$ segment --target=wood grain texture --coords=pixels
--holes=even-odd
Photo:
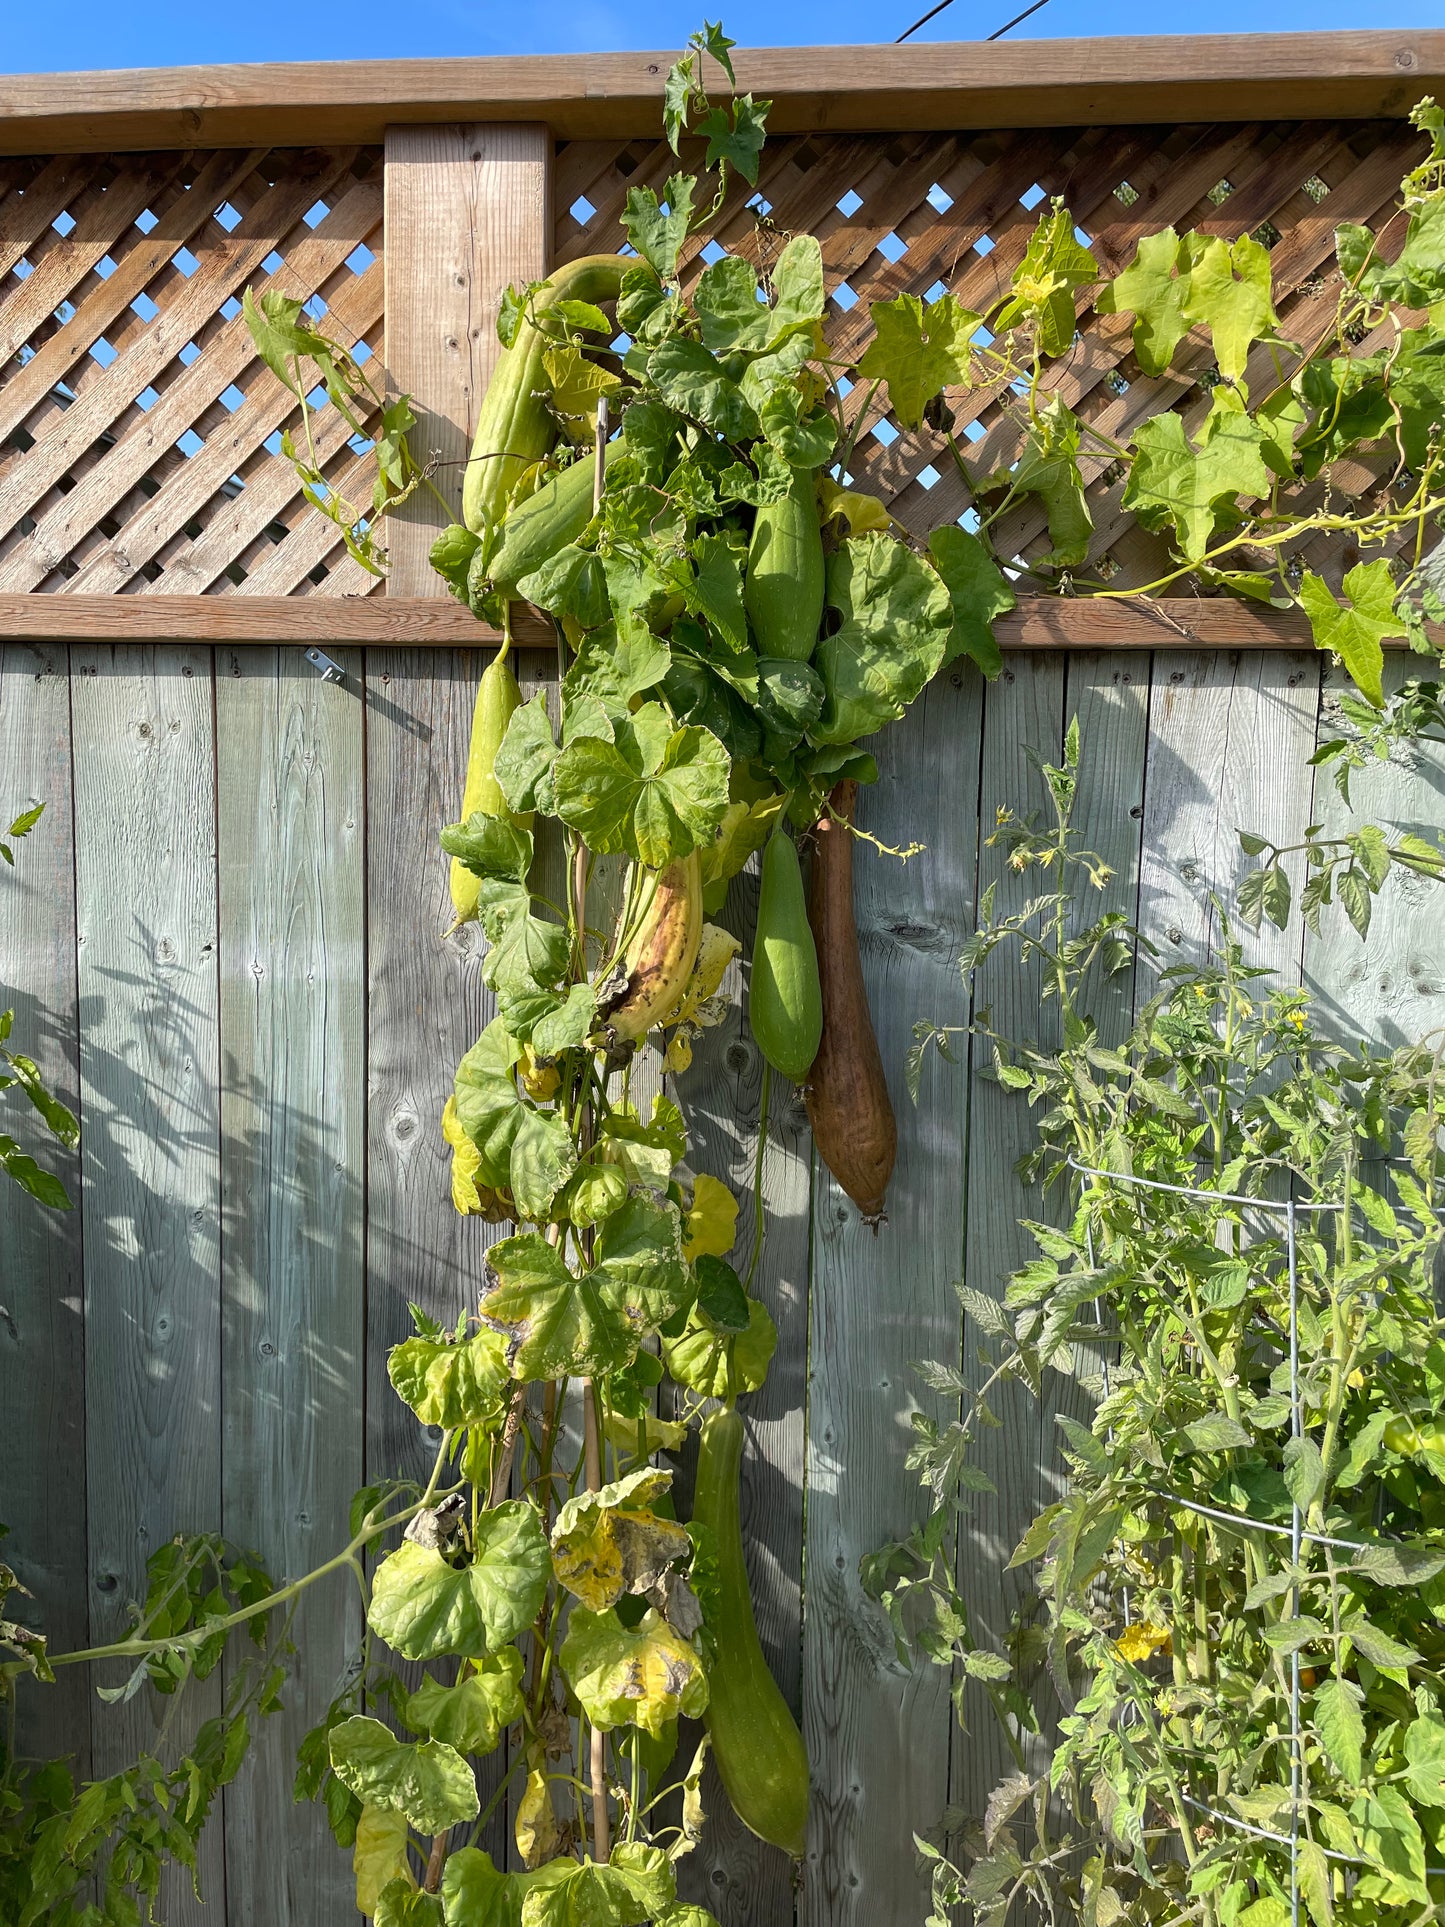
[[[775,1075],[771,1081],[770,1113],[762,1167],[764,1242],[753,1290],[770,1309],[778,1329],[778,1344],[764,1385],[744,1406],[748,1426],[742,1474],[742,1518],[755,1616],[769,1667],[797,1717],[802,1715],[801,1648],[803,1557],[803,1472],[808,1362],[808,1298],[812,1145],[801,1094]],[[693,1066],[670,1086],[687,1119],[692,1168],[725,1180],[739,1201],[738,1239],[729,1260],[746,1273],[753,1244],[753,1190],[763,1059],[747,1027],[742,963],[734,960],[723,983],[731,1004],[726,1021],[697,1040]],[[679,1865],[679,1894],[707,1907],[721,1920],[746,1920],[754,1927],[790,1927],[794,1917],[794,1867],[786,1855],[760,1841],[737,1820],[711,1766],[703,1790],[708,1826],[697,1851]],[[757,860],[733,883],[721,921],[738,936],[750,957],[757,905]]]
[[[928,853],[902,865],[862,844],[855,849],[856,910],[865,979],[899,1127],[899,1154],[888,1200],[889,1222],[875,1239],[838,1187],[819,1170],[814,1192],[803,1651],[804,1729],[812,1764],[813,1800],[800,1917],[809,1927],[872,1923],[909,1927],[923,1912],[925,1888],[898,1842],[936,1821],[946,1800],[951,1709],[946,1673],[927,1665],[906,1676],[897,1669],[891,1632],[861,1591],[858,1560],[918,1518],[925,1502],[904,1458],[912,1437],[910,1415],[921,1406],[942,1415],[911,1369],[919,1357],[957,1358],[959,1317],[953,1286],[962,1253],[966,1086],[956,1068],[931,1066],[918,1107],[909,1102],[903,1072],[913,1024],[920,1015],[960,1024],[966,1008],[956,960],[973,918],[981,692],[978,678],[959,666],[935,682],[904,722],[869,743],[879,760],[879,784],[860,793],[859,825],[891,845],[925,842]]]
[[[65,1182],[74,1209],[58,1212],[41,1206],[6,1177],[0,1176],[0,1250],[5,1254],[0,1300],[0,1462],[7,1467],[2,1515],[11,1532],[1,1554],[35,1596],[19,1604],[19,1617],[46,1633],[54,1652],[88,1644],[83,1298],[79,1154],[63,1150],[16,1090],[0,1098],[0,1128]],[[9,1047],[35,1058],[50,1088],[75,1111],[79,1110],[70,711],[67,654],[62,646],[0,648],[0,832],[28,806],[46,805],[39,823],[15,848],[15,867],[0,877],[0,1009],[16,1013]],[[37,1756],[73,1755],[78,1779],[89,1770],[91,1708],[87,1680],[70,1668],[46,1688],[22,1676],[19,1682],[20,1751]]]
[[[958,1578],[977,1643],[1005,1652],[1010,1618],[1033,1591],[1030,1574],[1004,1568],[1038,1508],[1042,1464],[1053,1461],[1053,1439],[1041,1450],[1044,1412],[1023,1387],[1011,1384],[988,1401],[1002,1427],[979,1430],[972,1457],[997,1489],[977,1499],[959,1529]],[[1058,762],[1065,724],[1065,667],[1062,657],[1053,655],[1006,666],[985,696],[979,809],[978,892],[994,887],[994,921],[1019,910],[1040,888],[1039,875],[1010,870],[1006,845],[986,846],[1001,809],[1052,821],[1045,788],[1027,752]],[[968,1067],[948,1073],[968,1084],[966,1251],[962,1273],[970,1288],[998,1300],[1010,1276],[1035,1250],[1019,1219],[1046,1219],[1050,1210],[1038,1184],[1024,1186],[1013,1167],[1034,1140],[1032,1116],[1022,1097],[979,1073],[992,1067],[992,1051],[983,1039],[962,1055]],[[971,990],[975,1018],[988,1008],[993,1028],[1004,1037],[1048,1044],[1056,1036],[1057,1004],[1041,1001],[1042,973],[1037,959],[1021,964],[1016,946],[1005,943],[978,970]],[[971,1813],[982,1813],[993,1787],[1014,1765],[984,1696],[974,1691],[965,1702],[969,1731],[953,1736],[949,1799]],[[966,1315],[963,1321],[963,1354],[971,1379],[980,1369],[973,1360],[983,1334]]]
[[[437,578],[429,572],[417,591],[394,595],[174,595],[0,594],[0,640],[30,641],[82,639],[112,641],[268,643],[282,632],[282,646],[335,643],[394,647],[497,647],[501,633],[479,623],[461,603],[429,592]],[[1024,595],[1016,610],[996,619],[996,636],[1004,651],[1071,649],[1198,652],[1201,647],[1255,650],[1296,650],[1312,647],[1307,623],[1299,611],[1281,612],[1227,599],[1162,598],[1149,609],[1116,601]],[[519,605],[513,633],[520,648],[553,649],[550,621],[529,605]],[[1445,629],[1427,626],[1432,639],[1445,646]],[[1386,651],[1403,650],[1404,644],[1386,639]]]
[[[1076,125],[1100,122],[1402,115],[1424,92],[1439,91],[1445,71],[1445,33],[1409,30],[888,45],[740,50],[735,57],[740,88],[772,98],[775,131]],[[542,120],[566,139],[653,134],[658,127],[663,83],[675,54],[668,51],[461,59],[286,63],[16,76],[0,81],[0,152],[22,154],[79,150],[376,139],[392,124],[470,120]]]
[[[1445,1023],[1445,890],[1435,883],[1397,868],[1375,902],[1370,929],[1363,942],[1336,904],[1322,913],[1320,936],[1304,935],[1304,979],[1316,1020],[1326,1033],[1390,1047],[1416,1042]],[[1351,776],[1351,806],[1344,805],[1328,768],[1316,772],[1311,820],[1321,824],[1327,837],[1374,822],[1391,834],[1410,829],[1434,841],[1445,822],[1445,758],[1439,745],[1421,742]],[[1341,669],[1329,668],[1323,682],[1320,737],[1343,734],[1338,697],[1351,686]],[[1386,664],[1386,694],[1403,681],[1404,663]]]
[[[1176,658],[1156,666],[1151,689],[1150,737],[1139,919],[1158,947],[1158,957],[1139,962],[1139,989],[1152,988],[1158,972],[1173,964],[1200,960],[1220,938],[1220,908],[1230,914],[1239,882],[1252,863],[1240,851],[1239,830],[1257,831],[1283,846],[1299,842],[1309,818],[1310,792],[1304,769],[1314,746],[1321,657],[1288,653],[1242,656],[1223,652]],[[1267,923],[1255,934],[1234,919],[1248,962],[1278,970],[1283,982],[1299,982],[1300,946],[1298,921],[1283,933]],[[1287,859],[1296,899],[1303,879],[1303,859]]]
[[[323,682],[294,651],[256,648],[221,652],[217,681],[222,1188],[223,1529],[229,1539],[256,1550],[274,1577],[293,1577],[320,1564],[344,1541],[349,1500],[362,1483],[364,1347],[365,940],[363,715],[358,652],[346,658],[347,684]],[[263,1725],[241,1774],[225,1796],[228,1917],[292,1927],[343,1917],[355,1902],[350,1868],[330,1838],[323,1807],[293,1804],[291,1784],[299,1740],[325,1714],[359,1642],[362,1616],[351,1576],[341,1571],[302,1598],[292,1635],[302,1655],[284,1693],[285,1711]]]
[[[204,649],[76,647],[71,653],[73,719],[85,1290],[87,1459],[91,1634],[100,1640],[121,1634],[128,1601],[144,1597],[144,1561],[176,1533],[215,1530],[221,1516],[220,1235],[214,746],[211,653]],[[94,1770],[106,1774],[155,1746],[166,1703],[146,1689],[126,1706],[100,1709],[93,1721]],[[181,1927],[205,1918],[178,1867],[161,1886],[164,1918]],[[201,1839],[201,1889],[220,1898],[224,1888],[222,1841],[216,1829]],[[219,1680],[188,1690],[175,1738],[219,1707]]]
[[[501,350],[495,327],[500,298],[508,282],[523,285],[544,275],[548,250],[551,143],[544,125],[527,123],[511,126],[478,124],[388,128],[385,143],[386,347],[390,392],[410,395],[419,420],[409,439],[419,459],[436,461],[435,483],[459,519],[464,466],[480,401]],[[426,559],[433,538],[446,519],[429,490],[419,490],[392,521],[390,594],[415,596],[447,594]]]

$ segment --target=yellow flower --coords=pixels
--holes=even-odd
[[[726,1185],[705,1173],[696,1178],[692,1206],[685,1223],[684,1255],[691,1262],[703,1255],[724,1256],[735,1243],[738,1202]]]
[[[1013,291],[1018,300],[1028,306],[1040,307],[1046,304],[1053,294],[1062,288],[1064,284],[1055,274],[1038,275],[1020,275],[1014,282]]]
[[[1307,1020],[1307,1014],[1303,1008],[1297,1007],[1286,1013],[1286,1022],[1299,1032],[1303,1033]]]
[[[664,1055],[664,1069],[669,1073],[678,1074],[688,1069],[693,1061],[693,1052],[690,1033],[685,1031],[678,1031],[668,1042]]]
[[[1170,1632],[1147,1621],[1129,1623],[1116,1643],[1116,1650],[1122,1658],[1136,1664],[1142,1663],[1153,1657],[1156,1652],[1173,1652]]]
[[[519,1065],[523,1086],[529,1096],[538,1101],[547,1101],[556,1095],[561,1086],[561,1075],[555,1065],[535,1059],[529,1046],[524,1046]]]

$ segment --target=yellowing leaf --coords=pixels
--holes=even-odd
[[[685,1441],[687,1428],[684,1422],[664,1420],[651,1413],[644,1413],[640,1418],[610,1410],[605,1417],[604,1430],[607,1441],[618,1451],[627,1456],[647,1458],[659,1450],[678,1452]]]
[[[708,1174],[701,1174],[696,1178],[692,1208],[685,1222],[684,1255],[691,1263],[701,1255],[724,1256],[735,1243],[738,1202],[727,1186]]]
[[[890,533],[891,518],[883,502],[873,495],[844,488],[825,474],[819,481],[820,519],[823,524],[841,515],[846,520],[850,534],[858,535],[871,532]]]
[[[513,1645],[496,1654],[476,1659],[457,1685],[449,1687],[428,1676],[408,1698],[403,1718],[409,1727],[452,1745],[464,1754],[482,1755],[495,1749],[507,1725],[522,1717],[523,1705],[519,1689],[523,1668],[522,1654]]]
[[[731,932],[710,923],[704,923],[696,962],[682,999],[670,1022],[675,1025],[693,1024],[701,1028],[716,1020],[700,1014],[700,1008],[717,994],[729,963],[741,950],[741,943]]]
[[[605,1731],[620,1725],[636,1725],[657,1738],[671,1719],[700,1716],[708,1701],[707,1679],[697,1652],[652,1609],[635,1628],[624,1627],[613,1611],[593,1614],[580,1606],[573,1611],[559,1657],[566,1676],[590,1721]]]
[[[1184,320],[1209,326],[1220,373],[1236,381],[1243,375],[1252,342],[1275,332],[1278,326],[1272,303],[1270,254],[1262,244],[1246,234],[1231,245],[1220,238],[1190,234],[1185,244],[1189,259],[1188,289],[1183,302]]]
[[[518,1804],[515,1822],[516,1847],[526,1869],[530,1870],[555,1855],[560,1841],[560,1831],[552,1803],[550,1787],[544,1772],[539,1768],[529,1772],[525,1789]]]
[[[412,1879],[407,1862],[409,1827],[406,1815],[392,1808],[364,1805],[357,1822],[353,1856],[357,1910],[368,1917],[374,1915],[381,1890],[392,1880],[400,1877]]]
[[[648,1466],[594,1492],[579,1494],[562,1507],[552,1533],[553,1566],[559,1581],[592,1612],[601,1612],[627,1594],[646,1593],[670,1566],[690,1556],[691,1540],[681,1527],[653,1511],[653,1503],[671,1488],[672,1471]]]
[[[621,383],[617,375],[586,359],[576,346],[559,347],[546,350],[544,362],[552,392],[552,403],[560,415],[590,422],[595,420],[598,399],[615,391]]]
[[[759,1300],[749,1300],[749,1329],[735,1335],[717,1330],[695,1306],[680,1337],[662,1339],[663,1357],[674,1380],[708,1397],[731,1399],[762,1386],[777,1342],[777,1330],[769,1311]]]

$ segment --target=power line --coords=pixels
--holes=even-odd
[[[919,29],[952,4],[954,0],[940,0],[938,4],[922,16],[897,37],[895,44],[900,44],[908,39]],[[1034,0],[1032,5],[985,38],[990,42],[998,39],[1047,4],[1047,0]]]

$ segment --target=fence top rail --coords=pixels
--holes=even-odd
[[[1423,93],[1445,91],[1445,30],[1402,30],[1137,37],[743,50],[736,56],[740,87],[772,99],[775,131],[919,131],[1019,127],[1403,116]],[[21,154],[377,141],[393,123],[542,119],[560,138],[607,138],[656,133],[669,53],[621,52],[580,55],[243,64],[0,77],[0,154]]]

